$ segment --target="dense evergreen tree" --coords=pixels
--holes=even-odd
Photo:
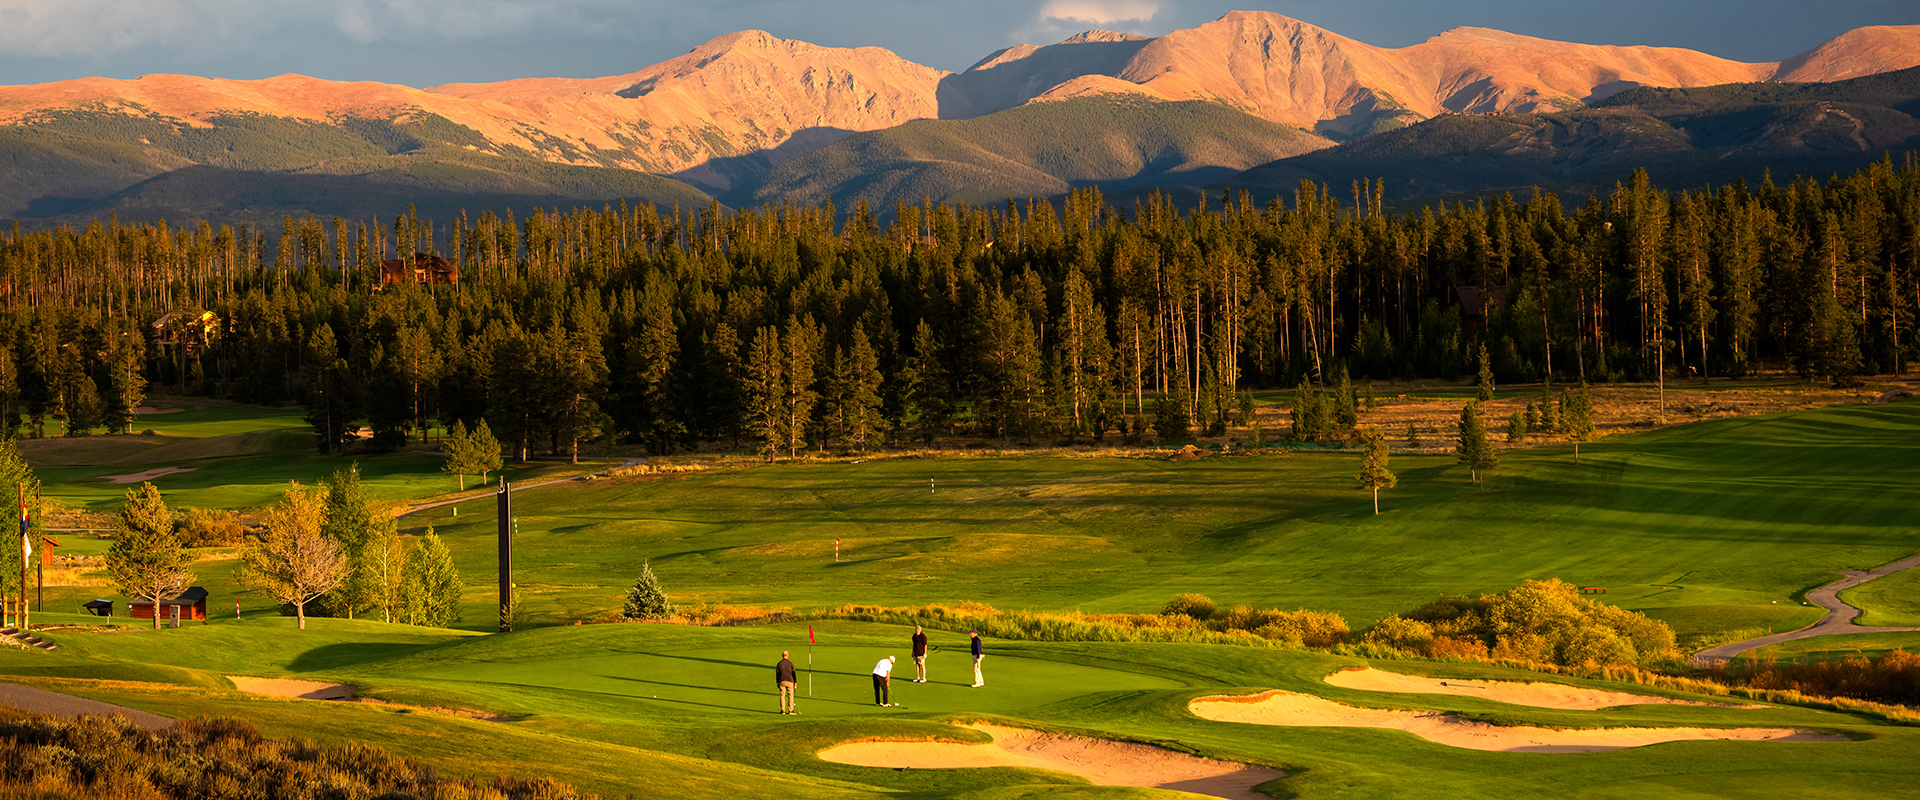
[[[643,563],[643,571],[627,594],[622,614],[625,619],[636,621],[666,618],[674,612],[674,606],[668,600],[651,569],[649,561]]]
[[[1459,462],[1470,467],[1473,480],[1484,490],[1484,473],[1497,464],[1497,455],[1488,437],[1484,422],[1480,419],[1478,402],[1470,402],[1463,408],[1458,425],[1457,441],[1455,451]]]
[[[124,503],[115,528],[115,540],[104,559],[112,583],[127,597],[151,602],[153,610],[152,626],[158,630],[163,613],[159,602],[176,595],[190,586],[195,577],[190,567],[193,560],[175,532],[172,513],[165,504],[158,489],[149,482],[127,490]]]
[[[378,599],[379,575],[369,567],[370,558],[383,557],[373,545],[376,532],[374,511],[360,479],[357,463],[332,473],[323,483],[319,490],[323,498],[321,533],[335,543],[346,566],[347,574],[339,587],[316,599],[317,614],[354,618],[360,612],[374,606]]]
[[[1574,461],[1578,464],[1579,454],[1579,444],[1592,438],[1594,430],[1593,413],[1593,403],[1590,389],[1583,381],[1576,389],[1564,395],[1561,404],[1560,418],[1566,435],[1574,445]]]
[[[1374,514],[1379,514],[1379,490],[1397,485],[1397,478],[1388,468],[1390,454],[1388,445],[1378,428],[1370,427],[1361,433],[1366,448],[1363,458],[1363,466],[1358,478],[1362,487],[1371,491],[1373,496]]]

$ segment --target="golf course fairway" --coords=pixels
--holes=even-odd
[[[1006,758],[966,768],[824,760],[820,752],[860,743],[944,743],[974,754],[994,740],[1071,742],[1084,753],[1170,753],[1261,770],[1262,782],[1236,790],[1277,798],[1518,798],[1899,797],[1920,785],[1920,727],[1857,705],[1731,697],[1698,683],[1632,684],[1473,661],[1421,659],[1359,640],[1373,622],[1443,597],[1503,592],[1527,580],[1560,579],[1594,591],[1585,597],[1671,623],[1683,648],[1800,627],[1819,615],[1801,603],[1807,589],[1920,552],[1920,403],[1892,403],[1724,419],[1607,438],[1584,446],[1506,450],[1483,491],[1449,453],[1394,453],[1398,481],[1374,515],[1353,452],[1260,452],[1172,462],[1163,454],[988,453],[935,458],[822,459],[572,481],[514,494],[516,631],[496,634],[496,522],[490,493],[399,518],[403,534],[440,534],[465,580],[461,619],[452,629],[313,617],[305,630],[236,580],[237,548],[197,550],[196,583],[210,589],[212,618],[174,630],[110,629],[76,613],[79,602],[113,591],[87,572],[47,593],[57,652],[0,647],[5,680],[179,719],[203,715],[243,717],[267,736],[371,744],[456,775],[549,777],[604,796],[840,798],[1175,798],[1157,784],[1098,786],[1087,775]],[[1337,612],[1352,625],[1348,644],[1319,649],[1249,636],[1237,644],[1127,640],[1118,626],[1074,640],[1042,625],[984,641],[986,686],[973,688],[964,614],[1155,614],[1182,593],[1203,593],[1221,605]],[[1501,737],[1540,730],[1539,743],[1477,749],[1424,738],[1404,726],[1224,721],[1195,713],[1195,700],[1284,695],[1374,719],[1423,720]],[[208,460],[155,481],[211,506],[241,507],[298,468],[311,483],[347,462],[250,451],[232,439],[239,463]],[[644,564],[683,610],[735,606],[739,625],[610,624]],[[382,497],[422,501],[452,488],[419,452],[361,464]],[[101,477],[193,462],[85,464],[77,444],[48,490],[85,507],[111,505]],[[1913,646],[1920,634],[1831,637],[1768,648],[1784,662]],[[240,692],[229,676],[348,684],[368,703],[293,699]],[[1871,619],[1913,620],[1914,572],[1848,591]],[[878,608],[938,605],[921,616],[934,647],[928,684],[911,683],[910,628]],[[778,715],[773,666],[784,650],[800,668],[799,716]],[[875,706],[870,671],[886,655],[896,656],[891,707]],[[213,438],[251,435],[223,411],[197,423]],[[98,559],[108,541],[64,532],[69,554]],[[234,469],[253,474],[244,492],[203,482]],[[1399,677],[1380,684],[1328,677],[1367,667]],[[1610,750],[1581,743],[1607,730]]]

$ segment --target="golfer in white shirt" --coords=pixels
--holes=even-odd
[[[882,707],[891,706],[889,693],[891,674],[896,658],[890,655],[880,660],[874,668],[872,674],[876,705]]]

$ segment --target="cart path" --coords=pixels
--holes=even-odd
[[[9,683],[0,683],[0,704],[21,710],[67,719],[72,719],[89,715],[115,715],[125,717],[139,727],[154,730],[164,729],[172,726],[176,720],[156,714],[66,694]]]
[[[1720,645],[1697,653],[1693,658],[1694,665],[1703,667],[1728,661],[1749,650],[1790,641],[1828,635],[1920,631],[1920,627],[1871,627],[1854,625],[1853,621],[1862,614],[1862,610],[1838,599],[1838,593],[1875,579],[1920,566],[1920,553],[1865,572],[1846,570],[1842,572],[1846,577],[1807,592],[1807,600],[1827,610],[1827,614],[1813,624],[1797,630]]]
[[[648,459],[644,457],[628,457],[620,464],[607,469],[585,475],[553,479],[534,483],[516,484],[511,488],[516,492],[570,482],[584,481],[593,476],[604,475],[616,470],[628,468],[647,463]],[[398,507],[394,513],[396,518],[440,507],[487,498],[496,493],[495,487],[445,500],[422,504]]]

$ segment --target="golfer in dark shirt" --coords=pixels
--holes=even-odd
[[[927,682],[927,678],[925,662],[928,654],[928,638],[923,632],[921,626],[916,625],[912,640],[912,655],[916,670],[915,682],[923,683]]]
[[[780,697],[780,714],[798,714],[795,704],[795,699],[794,695],[797,683],[797,671],[795,665],[791,662],[788,651],[783,651],[782,658],[776,665],[776,684]]]
[[[971,653],[973,658],[974,676],[974,682],[971,686],[976,688],[984,686],[984,680],[981,669],[981,663],[984,656],[982,642],[978,635],[977,630],[970,631],[971,643]]]

